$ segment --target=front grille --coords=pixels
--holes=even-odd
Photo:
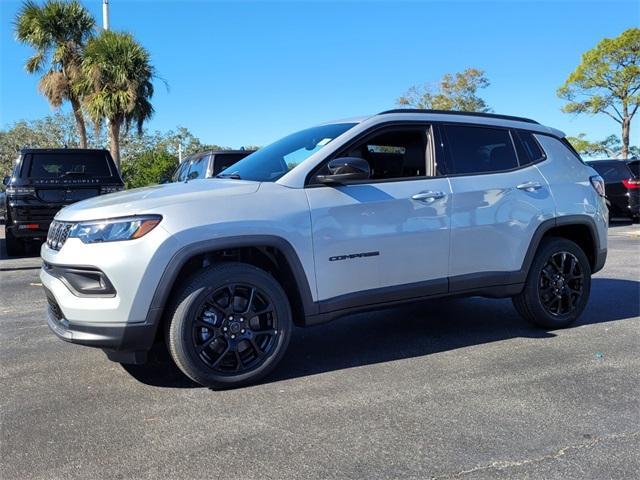
[[[48,233],[46,242],[49,247],[54,250],[60,250],[68,238],[69,232],[73,224],[68,222],[62,222],[54,220],[51,224]]]

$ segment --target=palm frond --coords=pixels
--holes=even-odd
[[[50,104],[54,107],[59,107],[62,105],[63,101],[68,99],[70,91],[69,82],[68,78],[61,71],[50,71],[41,78],[38,87],[41,93],[49,99]]]
[[[146,49],[136,42],[130,34],[111,31],[105,31],[88,42],[84,54],[82,66],[84,88],[90,92],[85,97],[86,109],[93,120],[106,117],[113,121],[123,122],[126,129],[134,122],[140,131],[144,123],[153,115],[153,109],[150,100],[153,95],[153,84],[154,70],[150,63],[150,57]]]

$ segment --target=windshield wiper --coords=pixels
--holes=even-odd
[[[237,173],[227,173],[229,174],[223,173],[219,173],[221,174],[216,175],[216,178],[227,178],[237,180],[241,180],[241,176]]]

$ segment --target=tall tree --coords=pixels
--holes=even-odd
[[[118,167],[120,166],[120,135],[123,128],[128,131],[131,124],[135,124],[141,134],[144,122],[151,118],[154,111],[150,101],[154,91],[152,82],[154,72],[148,51],[138,43],[131,34],[104,30],[100,35],[91,39],[86,45],[82,66],[84,105],[94,124],[99,127],[104,119],[108,119],[108,133],[111,154]]]
[[[449,110],[477,112],[487,112],[492,111],[483,99],[477,95],[478,90],[488,87],[490,83],[483,71],[475,68],[468,68],[463,71],[453,74],[444,74],[437,87],[427,84],[420,86],[413,86],[402,96],[397,99],[397,105],[425,109]]]
[[[591,141],[586,138],[586,134],[582,133],[575,137],[567,137],[567,139],[580,154],[589,157],[621,158],[623,146],[619,137],[615,135],[611,135],[600,141]],[[638,157],[640,154],[640,149],[636,146],[628,146],[628,152],[631,156]]]
[[[622,145],[621,156],[626,159],[629,154],[629,137],[631,122],[640,105],[640,28],[630,28],[615,38],[602,40],[592,49],[583,54],[581,62],[557,91],[558,96],[569,101],[563,108],[563,112],[572,113],[606,114],[621,125],[621,133]]]
[[[15,33],[17,40],[36,49],[34,55],[27,60],[25,67],[29,73],[43,73],[39,83],[39,91],[47,97],[52,107],[58,108],[67,100],[71,103],[80,139],[80,146],[86,149],[87,141],[86,129],[78,86],[80,79],[80,68],[83,48],[94,31],[95,21],[89,12],[76,0],[67,1],[55,0],[48,0],[41,6],[31,0],[27,0],[23,4],[15,19]]]

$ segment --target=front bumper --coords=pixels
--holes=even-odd
[[[104,349],[110,359],[127,363],[143,363],[146,358],[146,352],[152,347],[155,337],[156,329],[154,325],[146,324],[118,324],[70,323],[64,316],[52,293],[45,287],[45,292],[48,301],[47,316],[47,322],[50,329],[58,338],[71,343]]]
[[[177,241],[161,227],[157,227],[143,238],[129,241],[86,244],[75,238],[68,239],[59,251],[51,249],[46,243],[40,248],[44,265],[39,274],[49,303],[47,314],[48,326],[61,339],[70,342],[104,349],[110,359],[125,363],[138,363],[154,343],[159,322],[148,315],[153,295],[168,262],[177,249]],[[112,287],[105,290],[102,286]]]

